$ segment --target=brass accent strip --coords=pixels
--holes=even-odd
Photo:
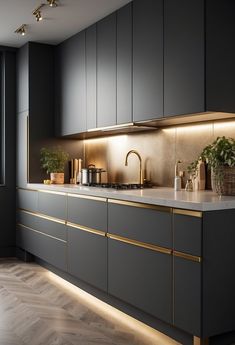
[[[209,345],[209,338],[204,338],[204,339],[194,336],[193,339],[193,345]]]
[[[19,211],[23,212],[27,214],[41,218],[47,220],[62,224],[66,225],[66,221],[64,220],[59,219],[54,217],[49,216],[35,212],[33,212],[23,209],[20,208]]]
[[[25,228],[31,231],[41,234],[53,239],[60,241],[64,243],[67,243],[67,241],[61,239],[48,234],[42,232],[31,228],[20,223],[17,223],[17,225]]]
[[[171,255],[172,254],[172,250],[167,248],[141,242],[136,240],[130,239],[116,235],[114,235],[109,233],[108,232],[106,236],[111,239],[115,240],[132,245],[140,247],[154,251],[162,253]]]
[[[71,227],[76,228],[83,231],[98,235],[105,237],[106,235],[106,233],[102,231],[94,229],[84,226],[78,224],[70,223],[72,222],[67,222],[67,225]]]
[[[78,198],[92,200],[106,202],[107,200],[107,198],[94,196],[87,195],[75,194],[68,193],[68,196]]]
[[[48,190],[39,189],[38,192],[46,193],[53,194],[61,195],[66,196],[66,193],[65,192],[61,192]]]
[[[111,130],[128,127],[132,126],[135,124],[132,122],[128,123],[127,123],[116,125],[108,126],[104,127],[100,127],[96,128],[88,129],[87,132],[102,131]]]
[[[168,213],[172,212],[172,208],[163,206],[148,204],[136,202],[128,201],[113,199],[108,199],[108,203],[123,205],[130,206],[134,207],[147,209],[151,209],[164,212],[168,212]]]
[[[200,263],[202,262],[202,258],[198,256],[196,256],[189,254],[173,250],[173,256],[179,257],[184,259]]]
[[[187,210],[183,209],[175,209],[174,207],[173,212],[173,214],[185,215],[195,217],[202,218],[202,212],[198,211]]]

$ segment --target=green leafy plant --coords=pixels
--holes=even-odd
[[[40,160],[42,168],[46,170],[47,173],[63,173],[64,171],[65,163],[68,161],[69,155],[68,153],[64,151],[59,147],[55,147],[53,148],[42,148],[40,151]]]

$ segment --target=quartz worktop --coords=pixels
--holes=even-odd
[[[186,209],[190,210],[205,211],[231,209],[235,209],[235,197],[231,196],[224,196],[220,197],[215,193],[211,191],[207,191],[187,192],[183,190],[175,192],[173,188],[159,187],[134,190],[119,190],[104,188],[84,186],[74,185],[69,184],[59,185],[29,184],[28,183],[27,188],[37,190],[45,190],[57,192],[72,193],[84,195],[101,197],[113,199],[117,199],[127,201],[138,202],[169,207]]]

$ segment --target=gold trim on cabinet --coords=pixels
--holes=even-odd
[[[209,338],[207,338],[203,339],[195,336],[193,338],[193,345],[209,345]]]
[[[172,250],[167,248],[154,245],[146,243],[131,239],[116,235],[108,233],[107,232],[107,237],[111,239],[125,243],[136,246],[140,247],[154,251],[170,255],[172,254]]]
[[[100,197],[87,195],[75,194],[68,193],[69,198],[70,197],[73,197],[78,198],[91,200],[98,201],[106,202],[107,200],[107,198]]]
[[[106,235],[106,233],[102,231],[91,228],[77,224],[69,222],[67,222],[67,226],[68,226],[78,229],[82,231],[88,232],[94,234],[105,237]]]
[[[54,191],[48,190],[39,189],[38,192],[46,193],[60,195],[66,196],[67,193],[63,192]]]
[[[168,207],[155,205],[142,203],[137,202],[127,201],[116,199],[108,199],[108,203],[123,205],[130,206],[138,208],[151,209],[164,212],[168,212],[168,213],[172,212],[172,208]]]
[[[198,256],[196,256],[182,252],[177,251],[173,250],[173,256],[179,257],[184,259],[200,263],[202,262],[202,258]]]
[[[33,212],[23,209],[19,208],[18,210],[27,214],[41,218],[47,220],[51,221],[65,225],[66,225],[66,221],[64,220],[59,219],[54,217],[49,216],[35,212]]]
[[[46,236],[56,240],[60,241],[64,243],[67,243],[67,241],[61,239],[45,233],[34,229],[30,227],[24,225],[20,223],[17,223],[17,225],[25,228],[32,231]]]
[[[183,209],[175,209],[174,207],[173,212],[173,214],[185,215],[195,217],[202,218],[202,212],[198,211],[187,210]]]

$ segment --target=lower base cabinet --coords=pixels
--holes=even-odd
[[[68,272],[72,275],[104,291],[107,291],[107,239],[105,236],[94,233],[89,232],[82,230],[77,227],[76,228],[69,226],[68,227]]]
[[[109,260],[108,269],[108,293],[126,302],[139,309],[168,323],[172,323],[172,256],[167,254],[158,252],[117,241],[113,239],[108,239],[108,256]]]

